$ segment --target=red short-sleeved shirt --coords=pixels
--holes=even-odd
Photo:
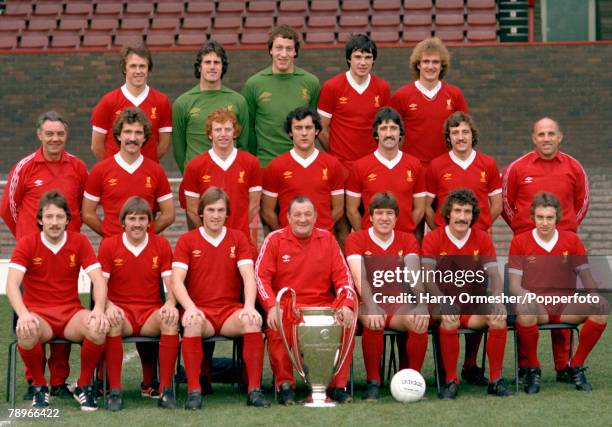
[[[448,151],[443,134],[443,125],[447,118],[456,111],[462,111],[467,112],[467,104],[464,96],[459,88],[442,81],[440,88],[433,98],[429,98],[417,88],[416,81],[402,87],[393,94],[390,105],[399,112],[403,120],[405,129],[404,142],[402,147],[403,151],[416,157],[423,163],[427,163]]]
[[[102,273],[108,280],[108,299],[116,304],[162,305],[160,290],[160,278],[171,276],[172,250],[170,244],[166,238],[153,234],[149,234],[146,241],[140,246],[136,247],[130,244],[126,236],[122,233],[103,240],[99,249],[99,258],[102,268]]]
[[[321,116],[331,119],[329,141],[329,153],[338,158],[345,167],[349,168],[354,161],[374,151],[377,146],[372,133],[372,124],[378,109],[388,105],[390,101],[390,88],[388,82],[371,73],[364,85],[358,85],[347,71],[336,76],[327,81],[322,87],[318,103],[318,111]]]
[[[360,159],[354,164],[346,186],[346,196],[358,197],[362,198],[365,213],[362,217],[362,229],[366,229],[371,225],[369,216],[367,212],[371,198],[378,192],[388,191],[393,193],[400,207],[400,211],[396,227],[398,231],[413,232],[416,227],[412,219],[413,197],[426,197],[424,172],[418,159],[399,151],[397,158],[391,161],[383,157],[376,151]]]
[[[81,266],[87,273],[100,267],[92,247],[87,238],[82,234],[66,230],[64,239],[54,246],[45,239],[43,233],[28,235],[19,240],[11,258],[9,266],[25,273],[23,280],[24,289],[23,298],[24,303],[28,309],[39,307],[50,307],[64,305],[80,305],[78,294],[78,279]]]
[[[222,188],[229,196],[231,214],[227,220],[227,227],[240,230],[249,236],[248,210],[249,206],[249,193],[261,191],[262,187],[262,171],[258,159],[249,153],[241,150],[235,149],[228,159],[224,161],[215,154],[212,149],[196,157],[189,162],[186,168],[182,184],[182,189],[184,196],[198,198],[210,187],[215,186]]]
[[[181,268],[187,270],[185,284],[190,297],[198,307],[222,307],[240,302],[242,286],[241,277],[238,267],[242,265],[253,264],[252,249],[246,236],[240,231],[224,227],[222,233],[216,238],[209,237],[202,226],[181,236],[175,246],[172,268]]]
[[[172,198],[172,191],[167,177],[160,164],[142,156],[130,166],[121,157],[118,153],[95,165],[91,172],[85,188],[84,198],[101,204],[104,211],[104,219],[102,225],[102,233],[105,238],[123,232],[119,217],[120,210],[127,199],[133,196],[140,196],[148,202],[153,211],[155,202],[160,203]]]
[[[441,208],[448,194],[452,191],[459,188],[467,188],[473,191],[477,198],[480,211],[480,216],[474,226],[486,231],[491,227],[492,223],[488,197],[501,194],[501,182],[496,162],[492,157],[473,150],[471,156],[466,161],[462,161],[455,156],[452,151],[434,159],[428,167],[426,175],[426,184],[428,196],[438,199],[435,220],[438,227],[445,226],[445,221],[441,214]]]
[[[314,204],[317,211],[317,220],[315,226],[329,230],[333,229],[334,224],[331,214],[331,195],[344,195],[344,174],[341,166],[337,159],[326,153],[315,150],[308,159],[302,159],[292,150],[272,160],[264,170],[263,181],[263,194],[277,198],[280,207],[279,222],[282,227],[287,225],[287,217],[288,207],[291,200],[300,195],[309,197]]]
[[[119,151],[118,146],[112,131],[115,121],[124,109],[135,107],[141,109],[149,119],[152,125],[150,138],[143,147],[142,152],[144,156],[158,163],[157,145],[159,138],[159,133],[172,133],[172,112],[168,97],[156,89],[146,86],[145,90],[137,97],[132,96],[124,84],[123,86],[107,93],[94,108],[91,119],[93,130],[105,134],[105,149],[104,158],[108,158]]]
[[[515,235],[511,242],[509,250],[509,271],[518,274],[522,275],[522,287],[539,294],[571,294],[576,288],[576,272],[588,264],[587,253],[577,234],[569,231],[559,230],[550,242],[545,242],[538,238],[537,231],[534,229]]]

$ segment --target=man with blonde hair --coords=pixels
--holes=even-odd
[[[446,118],[456,111],[462,111],[467,112],[467,105],[464,95],[458,87],[442,81],[448,71],[450,64],[450,54],[440,38],[434,37],[425,39],[416,45],[410,57],[410,68],[415,81],[407,84],[396,91],[392,97],[391,106],[401,114],[406,130],[404,143],[402,150],[418,158],[422,163],[427,164],[433,159],[447,152],[443,132],[443,125]]]

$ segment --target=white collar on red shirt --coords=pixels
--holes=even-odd
[[[462,249],[463,247],[467,242],[468,241],[471,234],[471,228],[472,227],[468,228],[468,231],[463,239],[458,239],[451,233],[450,228],[447,224],[445,227],[445,233],[446,235],[449,239],[458,249]]]
[[[133,174],[142,164],[144,160],[144,156],[141,154],[139,158],[134,162],[132,164],[128,164],[121,156],[119,152],[117,152],[114,156],[114,158],[118,165],[123,169],[130,174]]]
[[[214,247],[218,247],[225,237],[227,233],[227,229],[224,225],[221,232],[216,238],[214,238],[208,234],[203,226],[200,226],[199,229],[201,236],[209,243]]]
[[[375,233],[373,227],[369,227],[368,232],[369,236],[374,243],[382,249],[386,251],[392,244],[394,241],[394,231],[392,231],[391,236],[388,240],[384,241],[379,238]]]
[[[148,234],[145,235],[145,238],[143,242],[136,246],[132,245],[127,238],[127,236],[125,232],[122,235],[122,239],[123,243],[127,250],[131,252],[136,258],[140,255],[147,245],[149,240],[148,238]]]
[[[212,147],[208,152],[211,158],[222,170],[227,171],[231,166],[235,160],[237,156],[238,150],[234,147],[232,151],[228,157],[224,160],[216,154]]]
[[[401,160],[403,154],[400,150],[393,159],[389,160],[379,153],[378,149],[374,151],[374,155],[378,161],[388,168],[389,169],[393,169]]]
[[[289,152],[292,158],[304,168],[306,168],[312,164],[316,159],[319,153],[319,150],[315,148],[312,154],[306,158],[302,158],[302,157],[298,155],[294,148],[292,148]]]
[[[64,231],[62,239],[56,244],[54,244],[48,241],[45,236],[43,232],[41,230],[40,237],[41,235],[41,240],[44,246],[45,246],[52,252],[56,255],[62,248],[65,244],[67,240],[67,233],[68,232]]]
[[[139,95],[135,96],[131,94],[127,88],[127,84],[123,84],[125,85],[121,86],[121,91],[125,98],[131,102],[134,106],[138,107],[147,97],[149,93],[149,86],[145,84],[145,88]]]
[[[437,94],[440,90],[442,85],[441,81],[438,81],[437,85],[432,89],[430,90],[425,87],[418,79],[415,83],[416,88],[424,95],[430,99],[433,99]]]
[[[537,233],[537,229],[534,228],[532,231],[532,235],[537,245],[541,247],[543,249],[550,253],[557,243],[558,241],[559,235],[558,230],[555,229],[554,235],[553,236],[551,240],[547,242],[541,239]]]
[[[347,71],[345,75],[347,80],[349,84],[355,91],[361,95],[366,91],[370,83],[371,79],[371,75],[369,73],[365,81],[361,84],[357,83],[350,73],[350,71]]]
[[[468,158],[464,160],[460,159],[452,150],[449,151],[449,155],[452,161],[464,170],[467,170],[471,164],[472,164],[475,159],[476,155],[476,150],[472,149],[472,151]]]

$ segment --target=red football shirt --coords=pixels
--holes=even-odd
[[[249,193],[262,191],[262,171],[258,159],[249,153],[235,148],[231,155],[224,161],[211,150],[207,152],[200,154],[189,162],[186,168],[182,184],[183,192],[185,196],[199,199],[208,188],[215,186],[224,189],[229,198],[231,214],[227,220],[227,227],[240,230],[248,236],[250,235],[248,219]]]
[[[159,138],[159,133],[172,133],[172,112],[168,97],[163,93],[146,85],[145,90],[137,97],[130,94],[125,84],[121,87],[107,93],[94,108],[91,119],[93,130],[106,135],[104,159],[108,158],[119,151],[119,147],[113,135],[113,127],[116,120],[125,108],[136,107],[142,110],[152,123],[151,136],[142,149],[143,156],[158,162],[157,145]]]
[[[394,160],[388,161],[376,151],[360,159],[354,164],[346,186],[346,195],[354,197],[362,197],[364,212],[362,219],[362,229],[367,229],[371,224],[368,212],[369,204],[372,197],[378,192],[388,191],[393,193],[400,208],[396,229],[410,233],[414,231],[415,225],[412,219],[413,197],[426,197],[424,171],[417,159],[400,151]]]
[[[539,238],[536,229],[528,231],[515,235],[511,242],[509,250],[509,272],[522,275],[522,288],[541,294],[551,294],[556,295],[573,293],[576,288],[576,272],[588,265],[587,253],[577,234],[570,231],[558,230],[551,241],[546,242]]]
[[[198,307],[222,307],[240,302],[242,286],[241,277],[238,267],[247,264],[253,264],[252,249],[246,236],[240,230],[234,230],[223,227],[222,233],[216,238],[210,237],[201,226],[184,234],[180,237],[176,245],[172,264],[173,268],[181,268],[187,270],[185,284],[190,297]]]
[[[337,75],[326,82],[322,87],[318,103],[318,111],[321,116],[331,119],[329,142],[329,153],[338,158],[348,169],[354,161],[372,152],[378,147],[372,133],[372,124],[378,109],[389,104],[391,95],[389,84],[381,78],[371,73],[362,86],[356,83],[349,71]]]
[[[272,160],[264,170],[263,179],[263,194],[277,198],[280,207],[279,222],[282,228],[288,224],[287,219],[288,206],[292,199],[300,195],[309,197],[314,204],[317,211],[317,220],[315,226],[329,230],[333,229],[334,224],[331,214],[331,195],[344,195],[344,174],[341,166],[337,159],[330,155],[316,149],[309,158],[303,159],[292,150]]]
[[[352,259],[362,260],[366,271],[360,273],[367,278],[367,283],[370,287],[370,294],[379,293],[387,296],[394,295],[401,295],[405,290],[404,283],[385,280],[384,286],[376,286],[373,275],[375,271],[394,271],[405,266],[405,257],[411,255],[418,257],[420,250],[418,242],[413,234],[395,230],[388,241],[383,241],[374,234],[374,230],[371,226],[369,229],[353,232],[348,235],[345,244],[345,254],[348,262]],[[392,310],[401,306],[389,303],[377,303],[380,308]],[[362,289],[362,301],[368,295],[367,290]],[[362,280],[362,287],[367,285]]]
[[[64,151],[59,162],[50,162],[45,160],[41,148],[18,162],[9,173],[6,186],[5,186],[0,209],[3,219],[17,240],[26,235],[39,232],[37,218],[40,197],[47,191],[58,190],[66,197],[71,214],[71,218],[67,228],[72,231],[79,232],[82,223],[80,213],[84,189],[88,176],[87,168],[82,160]]]
[[[160,277],[167,277],[171,276],[172,250],[170,244],[166,238],[153,234],[148,234],[145,241],[139,246],[131,245],[126,236],[124,232],[103,240],[100,246],[98,255],[102,268],[102,273],[108,280],[108,299],[116,304],[163,305],[160,292]]]
[[[588,178],[584,170],[578,161],[565,153],[560,152],[551,160],[542,159],[535,150],[518,159],[506,167],[502,173],[503,215],[515,234],[530,230],[534,225],[531,219],[530,209],[533,198],[537,193],[542,191],[551,192],[559,199],[562,209],[562,220],[557,224],[557,228],[576,232],[579,225],[587,214],[589,202],[589,189]]]
[[[346,286],[353,287],[351,275],[334,235],[328,231],[315,228],[310,237],[303,239],[296,238],[289,227],[285,227],[269,234],[264,241],[255,265],[255,269],[258,291],[258,298],[263,307],[267,311],[275,305],[276,295],[282,288],[289,286],[297,292],[297,304],[306,306],[321,305],[329,306],[336,300],[332,288],[336,295],[340,288]],[[354,306],[354,299],[350,298],[344,302],[349,306]]]
[[[24,272],[23,285],[24,290],[23,297],[24,303],[29,310],[38,307],[50,307],[64,305],[80,305],[78,294],[78,279],[81,266],[87,273],[100,267],[92,247],[87,238],[82,234],[66,230],[63,240],[54,245],[47,241],[42,232],[38,234],[29,234],[18,241],[10,261],[9,267]]]
[[[417,87],[416,82],[412,82],[402,87],[395,92],[391,100],[391,106],[399,112],[404,122],[405,132],[402,150],[416,157],[423,163],[427,163],[448,151],[443,134],[444,123],[451,114],[457,111],[467,112],[467,103],[460,89],[450,84],[442,82],[438,92],[432,97],[427,96]]]
[[[419,245],[414,235],[410,233],[394,230],[392,237],[389,241],[383,241],[376,236],[372,227],[370,228],[350,233],[347,237],[345,244],[345,253],[347,260],[353,258],[361,258],[364,256],[397,256],[404,257],[411,254],[419,255],[420,251]]]
[[[443,272],[451,270],[457,272],[475,271],[497,266],[496,253],[492,240],[486,232],[472,227],[462,241],[454,237],[451,233],[449,227],[445,226],[426,233],[424,237],[421,251],[423,264],[435,264],[437,270]],[[465,280],[465,284],[449,283],[438,283],[440,290],[445,294],[456,294],[463,292],[478,294],[483,294],[486,288],[474,278]]]
[[[86,185],[84,197],[90,200],[101,204],[104,211],[104,217],[102,225],[102,235],[106,237],[122,233],[123,229],[119,219],[120,210],[127,199],[133,196],[139,196],[146,200],[153,211],[155,202],[160,203],[172,198],[172,191],[167,177],[162,167],[157,163],[142,156],[135,162],[130,165],[125,162],[118,153],[96,164],[92,170]]]
[[[489,197],[502,193],[501,182],[497,165],[493,158],[485,154],[473,150],[471,156],[463,162],[451,151],[438,157],[431,162],[426,173],[426,184],[428,195],[433,198],[437,198],[437,207],[435,221],[438,227],[445,226],[445,221],[441,214],[441,208],[448,194],[453,190],[460,188],[467,188],[473,191],[477,198],[480,211],[480,216],[474,226],[486,231],[492,226]]]

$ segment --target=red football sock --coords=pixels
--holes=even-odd
[[[558,329],[554,330],[551,330],[551,340],[555,370],[559,371],[564,369],[568,365],[570,349],[570,330],[566,329]]]
[[[440,334],[440,346],[444,368],[446,373],[445,385],[454,380],[459,383],[457,372],[457,363],[459,352],[459,343],[458,328],[454,328],[449,330],[441,327],[439,328]]]
[[[331,388],[345,388],[348,382],[350,375],[350,370],[352,362],[352,357],[355,344],[355,341],[353,340],[343,365],[337,374],[333,379],[329,386]],[[340,361],[337,362],[340,363]]]
[[[163,392],[164,388],[168,389],[172,389],[172,379],[177,358],[179,345],[179,339],[178,334],[170,335],[162,334],[160,338],[159,347],[159,360],[160,382],[160,389],[159,387],[160,396]]]
[[[579,344],[575,354],[574,355],[571,360],[570,367],[583,366],[587,357],[597,343],[604,331],[607,325],[594,322],[589,319],[587,319],[581,329],[579,336]]]
[[[193,337],[183,337],[182,342],[182,352],[188,384],[188,392],[199,390],[201,390],[199,379],[200,375],[200,370],[203,356],[202,343],[201,337],[197,336]]]
[[[384,334],[384,330],[372,330],[364,326],[362,334],[362,350],[366,372],[367,381],[375,381],[379,384],[381,383],[380,376],[380,362],[383,354]]]
[[[539,334],[538,324],[530,326],[523,326],[517,322],[516,324],[516,328],[520,341],[520,346],[524,349],[527,360],[527,366],[531,368],[539,368],[540,364],[538,358],[537,353]]]
[[[261,379],[263,366],[264,350],[264,344],[263,337],[261,332],[255,332],[253,333],[247,333],[243,335],[243,352],[242,356],[245,364],[248,380],[248,391],[261,387]]]
[[[478,352],[483,335],[482,333],[475,333],[471,334],[465,334],[465,354],[463,366],[465,368],[471,367],[477,365]]]
[[[71,351],[71,344],[50,344],[50,357],[48,360],[50,375],[50,382],[51,386],[57,386],[65,384],[70,373],[69,359]]]
[[[108,381],[108,389],[122,389],[121,376],[123,356],[123,345],[121,336],[107,336],[105,346],[104,357],[106,362],[106,366]]]
[[[501,378],[501,372],[503,364],[507,334],[507,327],[497,329],[489,328],[486,346],[486,351],[489,364],[489,382],[492,383]]]
[[[81,351],[81,372],[77,384],[80,388],[92,383],[92,376],[105,348],[105,343],[98,345],[84,337]]]
[[[35,386],[44,386],[48,384],[44,376],[44,370],[42,366],[42,361],[44,358],[44,352],[39,340],[32,349],[25,349],[19,345],[18,346],[19,353],[20,353],[29,374],[32,379],[32,384]]]
[[[152,343],[149,342],[145,343],[136,343],[136,348],[140,357],[143,375],[143,385],[152,385],[156,378],[157,374],[157,356],[159,349],[157,343]]]
[[[427,332],[421,333],[409,332],[406,348],[406,352],[408,356],[409,363],[408,368],[421,372],[428,345],[428,336]]]

